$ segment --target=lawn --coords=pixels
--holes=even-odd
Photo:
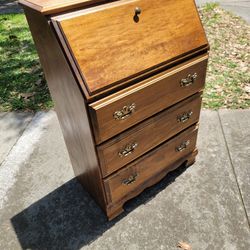
[[[33,42],[26,20],[23,14],[10,14],[6,15],[0,15],[0,92],[0,111],[7,111],[18,110],[33,111],[52,108],[53,104],[39,63],[38,57]]]
[[[250,62],[250,32],[249,25],[240,18],[233,15],[221,9],[215,4],[206,4],[200,11],[211,48],[206,84],[206,88],[204,94],[203,107],[212,109],[225,108],[250,108],[250,72],[249,68]],[[0,71],[0,111],[10,111],[14,110],[31,111],[50,109],[53,105],[41,68],[39,64],[38,57],[29,31],[27,23],[23,14],[9,14],[7,15],[0,15],[0,62],[1,66]]]

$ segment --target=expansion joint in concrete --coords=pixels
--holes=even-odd
[[[221,129],[223,137],[225,142],[226,150],[227,151],[230,162],[230,163],[235,180],[236,184],[239,194],[240,199],[242,204],[247,221],[248,225],[248,229],[250,230],[250,223],[246,208],[243,197],[237,177],[233,163],[230,151],[228,145],[228,143],[226,139],[225,133],[222,122],[219,112],[217,110],[217,113]]]

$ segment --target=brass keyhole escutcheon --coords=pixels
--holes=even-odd
[[[134,21],[137,23],[138,23],[140,19],[139,16],[140,15],[142,11],[141,8],[137,7],[135,9]]]

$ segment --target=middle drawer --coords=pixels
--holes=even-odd
[[[103,177],[105,177],[124,166],[135,159],[158,145],[198,121],[201,107],[201,93],[197,93],[189,98],[166,110],[155,116],[154,116],[133,128],[126,132],[125,132],[111,140],[97,147],[98,157],[99,155],[100,164]]]

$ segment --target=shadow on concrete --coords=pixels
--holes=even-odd
[[[113,226],[125,216],[142,204],[145,204],[174,181],[181,174],[187,169],[184,163],[180,168],[170,173],[161,181],[152,187],[147,189],[137,197],[127,202],[124,207],[125,211],[124,213],[112,221],[108,223],[106,216],[89,195],[83,189],[76,179],[71,180],[43,198],[39,200],[20,213],[14,216],[11,220],[22,249],[68,249],[75,250],[89,244],[94,241],[106,231]]]
[[[23,11],[20,5],[18,5],[18,2],[14,0],[0,0],[0,14],[8,14],[19,13],[23,13]]]
[[[1,132],[0,130],[0,134],[2,137],[0,140],[1,143],[7,143],[12,140],[15,139],[17,140],[31,121],[34,115],[34,113],[28,112],[6,112],[4,113],[0,113],[0,119],[2,120],[0,125],[4,127],[3,128]]]

